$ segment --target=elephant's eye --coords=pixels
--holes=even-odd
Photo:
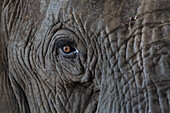
[[[75,56],[78,52],[78,50],[77,49],[74,41],[65,39],[63,39],[56,41],[56,43],[57,53],[62,55],[68,58],[71,57],[75,57]]]
[[[63,52],[63,53],[68,54],[73,53],[71,52],[76,52],[76,49],[74,47],[67,45],[61,48]]]

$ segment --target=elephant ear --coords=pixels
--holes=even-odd
[[[5,38],[3,30],[4,28],[2,24],[2,20],[3,6],[4,5],[9,1],[7,0],[0,0],[0,113],[19,113],[19,109],[16,97],[15,97],[13,89],[11,83],[9,79],[8,69],[8,65],[7,50],[5,42]]]

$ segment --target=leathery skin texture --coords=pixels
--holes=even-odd
[[[1,0],[0,3],[0,90],[0,113],[169,113],[170,111],[170,0]]]

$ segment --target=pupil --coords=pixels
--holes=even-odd
[[[65,47],[65,51],[67,51],[67,49],[69,48]]]
[[[67,52],[69,52],[69,47],[67,45],[65,48],[66,53]]]

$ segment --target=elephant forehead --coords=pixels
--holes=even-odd
[[[58,7],[59,12],[56,12],[56,10],[53,10],[53,13],[59,13],[58,17],[63,23],[67,22],[71,20],[77,23],[77,19],[79,19],[81,20],[81,24],[83,24],[84,28],[88,29],[97,30],[101,31],[100,30],[107,25],[108,27],[109,25],[113,28],[117,28],[115,27],[119,26],[121,20],[120,19],[121,6],[123,3],[119,1],[114,0],[110,1],[112,0],[67,0],[63,1],[57,1],[57,5],[51,4],[54,6],[50,8],[56,8]]]

